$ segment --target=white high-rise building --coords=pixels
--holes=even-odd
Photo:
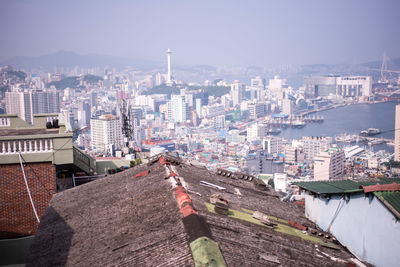
[[[293,101],[287,98],[284,98],[282,101],[282,113],[288,115],[292,115],[294,110],[293,109]]]
[[[122,142],[122,131],[119,119],[109,113],[108,115],[103,115],[98,118],[91,119],[91,136],[92,148],[99,152],[107,152],[109,147],[113,145],[115,149],[121,148]]]
[[[181,95],[171,95],[171,99],[168,103],[168,118],[169,120],[173,120],[175,122],[186,122],[188,117],[187,112],[188,111],[186,102],[185,101],[185,96]]]
[[[395,114],[395,142],[394,153],[395,151],[394,160],[396,161],[400,161],[400,105],[396,105]]]
[[[167,54],[168,67],[167,80],[167,85],[171,86],[173,84],[171,74],[171,56],[172,52],[168,47]]]
[[[340,96],[347,97],[349,97],[370,96],[372,92],[372,77],[370,76],[346,76],[342,77],[337,77],[336,90],[336,94]]]
[[[289,88],[288,87],[286,79],[280,79],[279,76],[274,76],[274,79],[270,79],[269,82],[268,88],[271,93],[275,94],[282,93],[283,89]]]
[[[6,97],[6,113],[9,114],[15,114],[22,119],[31,124],[33,119],[32,114],[32,98],[30,93],[28,92],[6,92],[5,99]]]
[[[230,92],[233,105],[234,106],[239,106],[243,98],[244,89],[244,85],[242,84],[237,80],[235,80],[234,83],[231,84],[231,90]]]
[[[341,178],[345,173],[346,169],[345,162],[346,164],[345,155],[343,150],[337,147],[333,147],[320,153],[315,157],[314,162],[314,180],[328,180]]]
[[[263,101],[265,100],[265,89],[266,83],[265,79],[260,77],[261,76],[254,77],[256,78],[251,79],[250,88],[251,86],[252,99],[256,98],[255,99]]]

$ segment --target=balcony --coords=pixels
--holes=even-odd
[[[53,139],[47,138],[39,138],[41,139],[25,140],[27,139],[7,140],[0,140],[0,155],[6,155],[22,153],[36,153],[49,152],[53,152]]]

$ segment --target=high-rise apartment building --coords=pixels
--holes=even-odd
[[[231,90],[230,92],[233,106],[239,106],[243,98],[244,90],[244,85],[242,84],[237,80],[235,80],[234,83],[231,84]]]
[[[260,77],[261,76],[256,76],[258,77],[253,78],[250,83],[251,97],[252,100],[255,99],[263,101],[265,100],[265,89],[266,83],[265,79]]]
[[[346,162],[345,157],[343,150],[337,147],[333,147],[320,153],[315,157],[314,162],[314,180],[328,180],[341,178],[345,173],[346,168],[344,163]]]
[[[116,149],[121,148],[122,142],[122,132],[120,123],[119,119],[110,114],[106,114],[108,115],[103,115],[98,118],[91,119],[91,136],[92,148],[99,152],[108,152],[110,147],[112,146]]]
[[[396,105],[395,114],[395,144],[394,153],[395,151],[394,160],[396,161],[400,161],[400,105]]]
[[[13,114],[17,115],[22,119],[31,124],[33,119],[32,116],[32,98],[30,93],[28,92],[6,92],[5,99],[6,97],[6,113],[9,114]]]
[[[173,121],[176,122],[186,122],[188,117],[188,110],[187,105],[185,101],[185,96],[181,95],[171,95],[171,99],[168,103],[168,119]]]
[[[282,113],[288,115],[292,115],[294,111],[294,104],[292,100],[287,98],[284,98],[282,101]]]
[[[15,114],[29,123],[32,123],[33,118],[33,114],[56,113],[60,113],[60,107],[59,92],[55,91],[31,91],[27,92],[6,92],[6,110],[7,114]]]

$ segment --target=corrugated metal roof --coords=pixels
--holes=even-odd
[[[359,186],[367,186],[379,184],[400,183],[400,178],[383,178],[377,181],[362,181],[344,180],[332,181],[334,180],[326,181],[322,181],[300,182],[293,183],[304,189],[318,194],[333,194],[348,193],[359,192],[363,191]]]
[[[390,191],[391,192],[385,191],[387,192],[374,192],[374,194],[399,220],[400,218],[400,192],[398,191],[394,191],[396,192]]]

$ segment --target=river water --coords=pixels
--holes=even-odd
[[[310,115],[322,115],[324,118],[324,122],[320,123],[309,123],[301,129],[294,129],[292,128],[282,129],[282,131],[278,136],[282,137],[288,140],[295,139],[299,139],[303,136],[334,136],[345,133],[352,134],[358,134],[363,130],[370,128],[377,128],[381,130],[382,134],[375,136],[394,139],[395,113],[395,107],[397,103],[389,102],[383,102],[385,103],[369,104],[358,104],[332,109],[312,114]],[[384,149],[390,152],[393,152],[393,146],[378,145],[373,147],[374,152],[375,150]]]

